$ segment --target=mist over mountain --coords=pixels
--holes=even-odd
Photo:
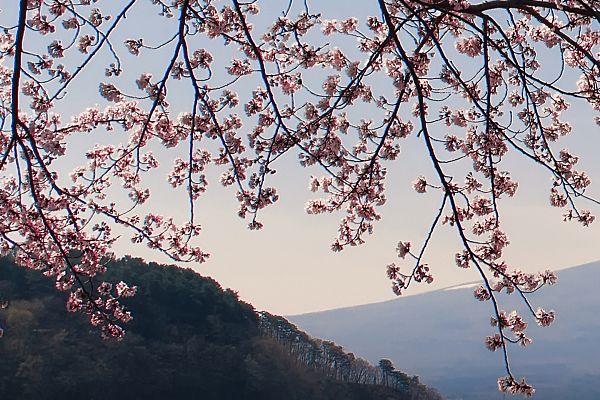
[[[436,387],[449,399],[479,400],[505,398],[496,389],[496,377],[505,375],[500,352],[493,353],[485,348],[483,339],[495,331],[488,322],[492,312],[490,302],[481,303],[472,296],[473,288],[466,285],[413,296],[401,297],[392,301],[287,317],[293,322],[312,335],[332,340],[372,361],[388,357],[409,373],[420,375],[425,383]],[[535,341],[527,348],[508,346],[512,369],[516,376],[525,376],[537,389],[536,398],[545,400],[564,399],[595,400],[600,398],[600,285],[600,261],[558,271],[558,285],[544,288],[530,297],[532,305],[555,310],[558,317],[550,327],[541,328],[528,316],[528,335]],[[500,295],[504,311],[516,309],[526,314],[516,294],[507,295]]]

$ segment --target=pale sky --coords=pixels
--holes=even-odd
[[[438,193],[416,194],[410,184],[419,175],[431,176],[422,140],[413,136],[401,143],[402,154],[397,161],[389,165],[388,190],[388,203],[383,209],[383,220],[375,224],[375,232],[363,246],[333,253],[329,247],[337,232],[337,224],[342,215],[313,216],[305,214],[304,207],[307,200],[318,197],[308,191],[308,178],[321,172],[301,168],[293,157],[289,157],[280,165],[273,181],[279,190],[280,202],[262,211],[263,231],[248,231],[247,222],[236,216],[237,204],[233,191],[220,187],[217,170],[209,171],[209,190],[197,204],[198,220],[204,227],[199,244],[212,255],[207,263],[189,266],[201,274],[216,279],[224,286],[238,291],[242,299],[252,303],[256,308],[286,315],[394,299],[385,271],[386,264],[401,261],[396,256],[395,248],[398,241],[411,240],[415,246],[423,239],[441,200]],[[549,206],[550,177],[538,167],[512,158],[505,168],[512,167],[512,174],[520,184],[517,197],[502,201],[504,228],[512,242],[506,252],[506,259],[514,266],[529,271],[564,268],[600,259],[600,220],[587,229],[575,223],[562,223],[562,211]],[[454,262],[454,253],[461,250],[451,227],[443,226],[438,229],[425,261],[431,265],[435,280],[432,285],[413,285],[405,294],[409,295],[477,279],[476,272],[458,268]],[[578,167],[587,170],[593,182],[590,194],[600,197],[600,161],[597,154],[600,144],[600,129],[593,122],[593,115],[589,106],[576,104],[570,112],[574,132],[560,143],[582,157]],[[185,198],[176,196],[165,181],[167,172],[163,169],[156,176],[156,184],[152,183],[155,211],[184,217]],[[162,33],[160,29],[148,30],[155,12],[142,7],[131,12],[130,21],[137,17],[146,19],[137,32],[116,32],[119,38],[147,37],[147,43]],[[345,1],[342,16],[336,2],[325,2],[323,17],[340,19],[356,13],[371,15],[376,13],[375,7],[370,11],[361,10],[367,2]],[[114,251],[119,255],[128,254],[162,262],[170,262],[147,247],[133,244],[126,237],[117,243]],[[99,102],[96,77],[93,88],[86,88],[84,81],[67,95],[74,101],[66,108],[79,109],[84,100],[89,106]],[[82,160],[82,150],[95,142],[112,140],[116,137],[95,132],[92,136],[73,139],[71,162],[76,164]],[[135,65],[137,60],[122,50],[124,65]],[[4,24],[14,10],[4,9],[0,19]],[[105,66],[98,64],[92,67],[90,74],[100,73]],[[581,203],[582,208],[591,208],[595,214],[600,214],[600,209]],[[264,12],[267,19],[279,14],[274,10]],[[412,264],[404,261],[405,270],[412,268]],[[182,105],[186,97],[183,92],[180,98]],[[94,93],[89,100],[84,93]]]

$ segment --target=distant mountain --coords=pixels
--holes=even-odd
[[[334,341],[373,362],[382,358],[389,358],[408,372],[423,376],[424,382],[437,388],[449,399],[482,400],[505,398],[496,390],[496,378],[504,374],[499,352],[493,353],[484,348],[483,337],[494,333],[488,322],[491,314],[490,304],[477,301],[472,294],[474,288],[461,286],[424,294],[398,298],[392,301],[288,317],[293,322],[310,334]],[[530,297],[533,305],[555,310],[558,316],[552,327],[541,328],[529,317],[528,333],[535,341],[525,349],[517,346],[509,346],[512,368],[517,376],[525,376],[537,389],[536,398],[547,400],[562,400],[567,399],[600,400],[600,261],[584,265],[559,271],[557,285],[544,288]],[[501,295],[506,311],[516,308],[523,311],[515,295]]]
[[[112,262],[104,279],[111,282],[125,281],[140,288],[136,296],[122,301],[134,314],[134,319],[126,325],[127,335],[122,343],[99,339],[99,333],[79,314],[68,314],[65,307],[66,293],[56,292],[52,281],[37,272],[18,267],[7,257],[0,257],[0,300],[9,300],[8,308],[0,310],[0,326],[5,330],[0,342],[0,399],[39,400],[68,399],[107,399],[296,400],[442,400],[438,393],[422,384],[420,380],[395,369],[389,361],[376,365],[370,364],[332,342],[311,338],[285,319],[265,312],[257,313],[251,305],[240,301],[234,291],[223,289],[217,282],[187,269],[144,262],[140,259],[126,257]]]

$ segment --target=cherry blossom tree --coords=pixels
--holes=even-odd
[[[600,125],[600,3],[596,0],[371,0],[372,14],[337,20],[322,17],[319,2],[284,3],[276,18],[261,18],[260,1],[174,0],[20,0],[0,35],[0,208],[0,249],[23,265],[55,279],[57,289],[70,292],[67,309],[87,313],[92,324],[100,327],[105,335],[120,338],[131,313],[119,301],[137,290],[122,282],[114,284],[100,280],[114,243],[125,230],[133,243],[142,243],[179,261],[205,262],[209,255],[198,245],[201,228],[193,209],[209,186],[205,170],[209,165],[221,168],[220,184],[232,188],[239,203],[238,215],[253,229],[261,229],[260,210],[278,201],[278,191],[269,184],[280,157],[297,157],[301,166],[321,169],[323,175],[311,178],[310,189],[323,196],[307,203],[308,214],[343,213],[332,251],[362,244],[372,231],[386,200],[386,171],[399,156],[402,139],[417,135],[434,174],[415,170],[414,191],[440,194],[426,238],[401,238],[396,250],[404,265],[389,264],[386,271],[398,295],[414,281],[431,283],[435,267],[424,262],[432,234],[441,225],[450,225],[462,244],[455,257],[458,267],[477,269],[482,282],[474,297],[491,305],[493,333],[484,340],[487,348],[503,352],[507,375],[497,382],[501,391],[530,396],[535,389],[512,374],[507,357],[509,344],[528,345],[526,316],[503,310],[497,296],[502,290],[520,296],[534,321],[545,327],[553,322],[555,313],[532,305],[527,295],[557,280],[551,271],[528,275],[508,265],[502,255],[510,240],[502,228],[500,199],[511,198],[519,188],[505,161],[509,153],[528,160],[554,178],[548,190],[551,206],[564,208],[564,220],[589,225],[595,219],[588,207],[600,203],[585,193],[591,181],[585,172],[577,169],[578,156],[560,145],[561,137],[571,134],[572,126],[561,117],[572,101],[586,101],[596,124]],[[159,168],[168,169],[168,184],[187,193],[182,202],[190,212],[186,221],[153,212],[149,178]],[[150,7],[165,19],[160,28],[166,39],[155,41],[134,34],[144,22],[127,17],[140,7]],[[111,144],[92,144],[85,152],[86,161],[66,174],[64,168],[74,156],[69,150],[78,137],[108,133]],[[86,93],[90,105],[73,100],[79,88],[91,82],[100,94]],[[160,62],[160,74],[144,69],[150,59]],[[101,64],[105,75],[88,72]]]

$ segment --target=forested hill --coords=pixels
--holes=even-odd
[[[134,314],[134,320],[126,325],[127,335],[122,343],[101,339],[97,330],[91,327],[82,315],[67,313],[65,307],[66,294],[55,291],[52,281],[25,269],[16,267],[9,258],[0,258],[0,297],[10,300],[9,307],[0,312],[0,324],[4,329],[4,336],[0,341],[0,399],[61,399],[70,398],[93,399],[171,399],[234,400],[271,399],[418,400],[441,399],[437,392],[419,383],[418,379],[396,371],[389,361],[384,360],[376,367],[343,351],[338,345],[309,337],[283,318],[264,313],[257,314],[252,306],[240,301],[234,291],[222,289],[219,284],[188,269],[166,266],[127,257],[113,262],[104,279],[115,282],[122,280],[139,288],[137,296],[127,299],[126,305]]]

